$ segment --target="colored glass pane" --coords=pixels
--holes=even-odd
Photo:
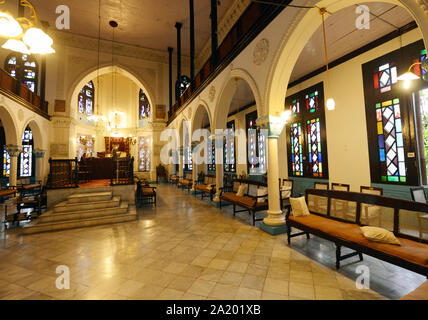
[[[306,95],[306,110],[312,113],[317,111],[319,107],[318,94],[319,96],[318,91],[316,91],[312,93]]]
[[[3,176],[5,177],[9,177],[10,175],[10,157],[6,150],[7,149],[4,149],[3,156]]]
[[[78,99],[78,112],[82,114],[85,114],[89,116],[93,115],[94,111],[94,85],[92,81],[90,81],[82,88],[79,94]]]
[[[392,89],[392,85],[398,83],[397,68],[395,65],[387,63],[379,67],[378,68],[374,74],[374,87],[375,89],[379,89],[381,93],[384,93],[389,91]]]
[[[292,165],[292,169],[293,175],[298,176],[303,176],[303,155],[302,144],[303,140],[302,133],[302,128],[300,123],[296,123],[291,126],[291,149]]]
[[[314,177],[323,177],[322,155],[321,142],[321,128],[320,119],[316,118],[309,121],[307,121],[308,154],[309,166],[309,173]]]
[[[230,121],[227,125],[227,132],[224,143],[224,171],[227,172],[236,172],[235,161],[235,140],[234,136],[235,126],[234,121]]]
[[[151,168],[151,137],[140,137],[139,144],[139,171],[144,172],[150,172]]]
[[[395,99],[382,102],[381,114],[381,118],[378,117],[379,108],[377,111],[378,143],[379,156],[381,176],[386,178],[382,181],[397,182],[406,182],[406,170],[404,146],[401,115],[400,104],[400,99]]]
[[[146,95],[142,89],[140,89],[139,94],[139,119],[142,120],[142,119],[150,117],[151,107],[148,99]]]

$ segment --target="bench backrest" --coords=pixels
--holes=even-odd
[[[187,172],[185,175],[185,180],[192,180],[192,175],[193,177],[192,172]]]
[[[428,233],[421,232],[428,227],[421,224],[425,223],[420,216],[428,214],[428,204],[398,199],[377,195],[342,191],[328,190],[306,189],[306,202],[311,213],[346,222],[354,223],[360,225],[367,225],[385,228],[391,231],[397,236],[423,242],[428,244]]]
[[[246,190],[245,194],[250,196],[257,197],[260,189],[266,192],[267,195],[267,183],[252,180],[244,179],[234,179],[233,182],[233,192],[237,192],[239,188],[239,186],[243,184],[244,185],[246,186]]]
[[[215,184],[216,182],[216,176],[214,175],[205,175],[204,180],[204,184],[207,185]]]

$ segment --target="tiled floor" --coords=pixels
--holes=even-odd
[[[285,236],[273,237],[249,224],[249,215],[243,213],[233,218],[230,207],[220,210],[174,187],[163,185],[158,187],[158,208],[146,207],[139,210],[139,221],[89,228],[19,237],[17,230],[0,231],[0,299],[375,299],[398,298],[415,288],[424,281],[424,277],[365,256],[364,263],[370,266],[372,288],[377,291],[358,290],[355,284],[357,263],[346,262],[340,273],[334,270],[334,248],[330,243],[314,238],[307,242],[304,237],[296,238],[290,247],[286,245]],[[69,290],[57,290],[56,285],[56,268],[61,265],[69,266],[71,275],[71,285]]]

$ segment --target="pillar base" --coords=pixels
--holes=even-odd
[[[287,225],[275,226],[266,225],[263,221],[260,225],[260,229],[267,233],[268,233],[274,236],[287,233]]]
[[[263,221],[266,225],[274,227],[282,226],[286,224],[285,217],[282,213],[282,211],[275,212],[269,211],[267,211],[268,215]]]

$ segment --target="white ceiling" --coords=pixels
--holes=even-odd
[[[109,25],[110,19],[118,22],[119,26],[115,33],[115,41],[148,48],[166,51],[168,46],[177,49],[175,22],[183,22],[182,35],[182,53],[190,56],[190,23],[189,0],[101,0],[101,39],[112,40],[112,29]],[[40,20],[49,22],[51,27],[55,27],[55,21],[58,16],[55,11],[58,5],[66,5],[70,8],[71,22],[71,28],[68,32],[98,38],[99,22],[98,16],[99,6],[99,0],[31,0],[36,8]],[[210,6],[210,0],[194,0],[195,11],[196,55],[200,52],[205,44],[210,38],[211,33]],[[222,19],[226,12],[235,0],[221,0],[218,9],[218,22]],[[16,14],[17,0],[8,0],[5,6],[9,7],[11,12]]]
[[[377,2],[372,3],[361,3],[370,7],[370,12],[379,17],[371,16],[370,29],[365,29],[361,30],[356,28],[356,6],[351,6],[339,11],[326,19],[326,28],[328,55],[330,62],[335,60],[395,30],[395,27],[401,27],[413,21],[412,17],[404,8],[387,3]],[[325,65],[325,58],[322,28],[320,27],[311,38],[301,53],[293,71],[290,82],[294,81]]]

